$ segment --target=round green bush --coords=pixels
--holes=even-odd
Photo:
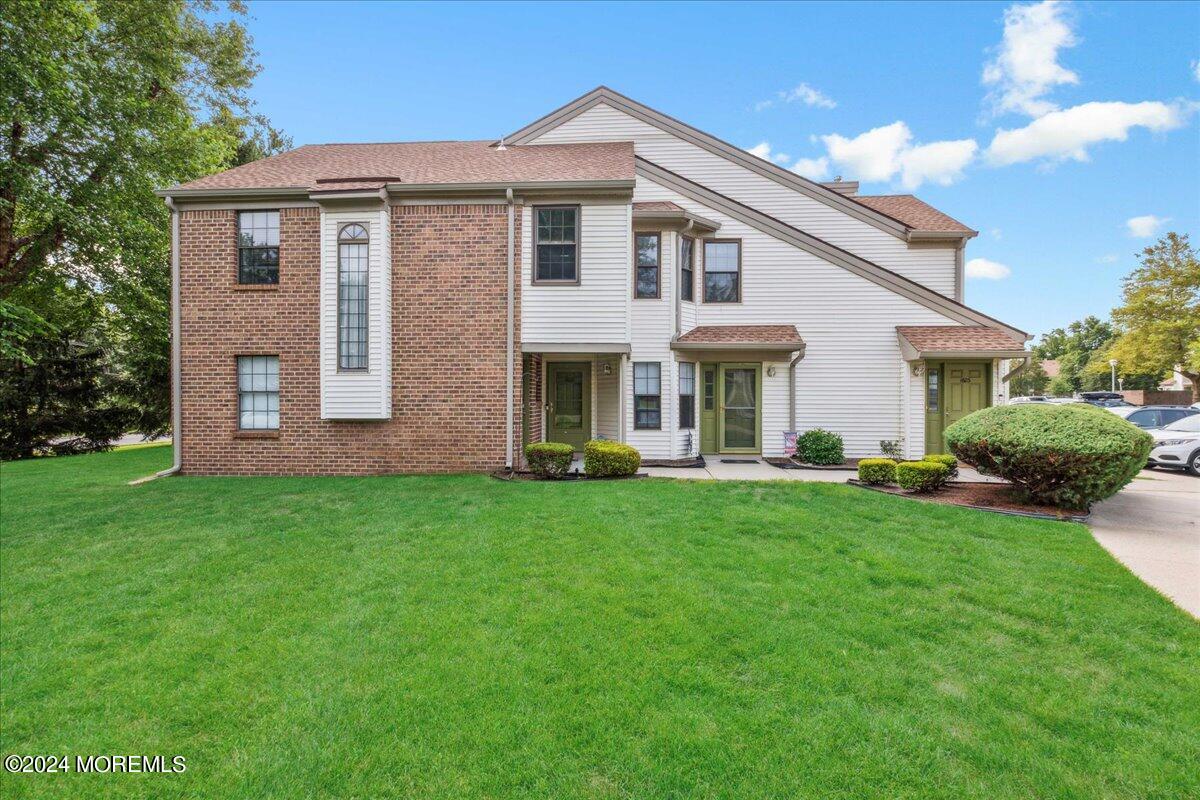
[[[525,455],[530,471],[544,478],[553,479],[561,479],[569,470],[573,457],[574,450],[570,444],[550,442],[528,443],[525,448]]]
[[[924,456],[922,460],[945,464],[949,470],[949,478],[952,479],[958,476],[958,461],[957,457],[951,454],[933,454]]]
[[[949,478],[949,468],[943,463],[931,461],[910,461],[897,463],[895,467],[895,475],[896,483],[904,490],[914,492],[930,492],[942,487]]]
[[[990,407],[969,415],[948,427],[944,435],[951,450],[962,461],[984,472],[1009,480],[1035,502],[1073,509],[1084,508],[1121,490],[1146,464],[1153,437],[1105,409],[1083,404],[1030,404]]]
[[[818,428],[806,432],[798,436],[796,446],[796,456],[801,462],[817,465],[835,465],[844,463],[843,440],[840,435]]]
[[[865,458],[858,461],[858,477],[861,482],[874,485],[888,484],[895,482],[895,475],[896,461],[889,458]]]
[[[627,476],[636,474],[640,466],[641,458],[639,451],[629,445],[603,440],[591,440],[586,443],[584,449],[584,472],[589,477],[604,477]]]

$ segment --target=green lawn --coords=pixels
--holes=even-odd
[[[183,754],[189,769],[177,775],[0,775],[0,796],[20,797],[423,798],[979,797],[1200,797],[1200,626],[1118,566],[1079,526],[989,515],[826,484],[686,482],[506,483],[485,477],[329,479],[168,479],[130,488],[125,482],[169,465],[169,448],[152,448],[4,465],[0,470],[0,751],[7,754]]]

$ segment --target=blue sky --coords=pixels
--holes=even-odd
[[[1107,317],[1139,250],[1165,229],[1189,233],[1200,245],[1200,67],[1200,3],[733,4],[386,4],[254,2],[248,22],[263,68],[252,93],[261,111],[299,143],[492,138],[510,132],[602,83],[746,149],[752,148],[809,173],[863,180],[863,194],[911,192],[982,232],[967,248],[980,275],[967,281],[967,303],[1036,334],[1091,313]]]

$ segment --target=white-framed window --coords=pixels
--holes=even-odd
[[[661,429],[661,364],[657,362],[635,362],[633,366],[634,375],[635,429]]]
[[[237,357],[239,428],[245,430],[277,430],[279,426],[279,356],[252,355]]]
[[[690,429],[695,427],[696,383],[695,364],[688,362],[680,362],[679,367],[679,429]]]
[[[369,235],[366,227],[358,223],[351,223],[340,227],[338,238],[338,301],[337,324],[338,346],[338,368],[343,371],[364,370],[368,369],[368,289],[369,267]]]

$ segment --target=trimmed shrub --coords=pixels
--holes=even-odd
[[[958,476],[958,461],[957,457],[951,454],[934,454],[924,456],[922,460],[945,464],[949,471],[949,478],[952,479]]]
[[[928,461],[901,462],[895,465],[895,476],[896,482],[902,489],[912,492],[929,492],[934,491],[942,487],[948,479],[950,469],[943,463]]]
[[[1084,508],[1119,491],[1145,466],[1153,437],[1105,409],[1085,404],[1029,404],[989,407],[965,417],[947,428],[945,435],[949,447],[960,460],[986,473],[1009,480],[1035,502],[1073,509]]]
[[[897,461],[902,460],[902,449],[900,440],[881,440],[879,443],[880,451],[884,457]]]
[[[525,448],[525,454],[530,470],[539,476],[550,479],[561,479],[569,470],[573,457],[573,448],[570,444],[550,442],[528,443]]]
[[[590,477],[602,477],[627,476],[636,474],[641,464],[641,455],[634,447],[616,442],[601,440],[590,440],[584,446],[584,473]]]
[[[889,458],[866,458],[858,461],[858,477],[861,482],[874,485],[881,485],[895,482],[895,475],[896,461]]]
[[[844,463],[843,440],[840,435],[818,428],[806,432],[798,436],[796,446],[796,457],[804,463],[819,465],[835,465]]]

